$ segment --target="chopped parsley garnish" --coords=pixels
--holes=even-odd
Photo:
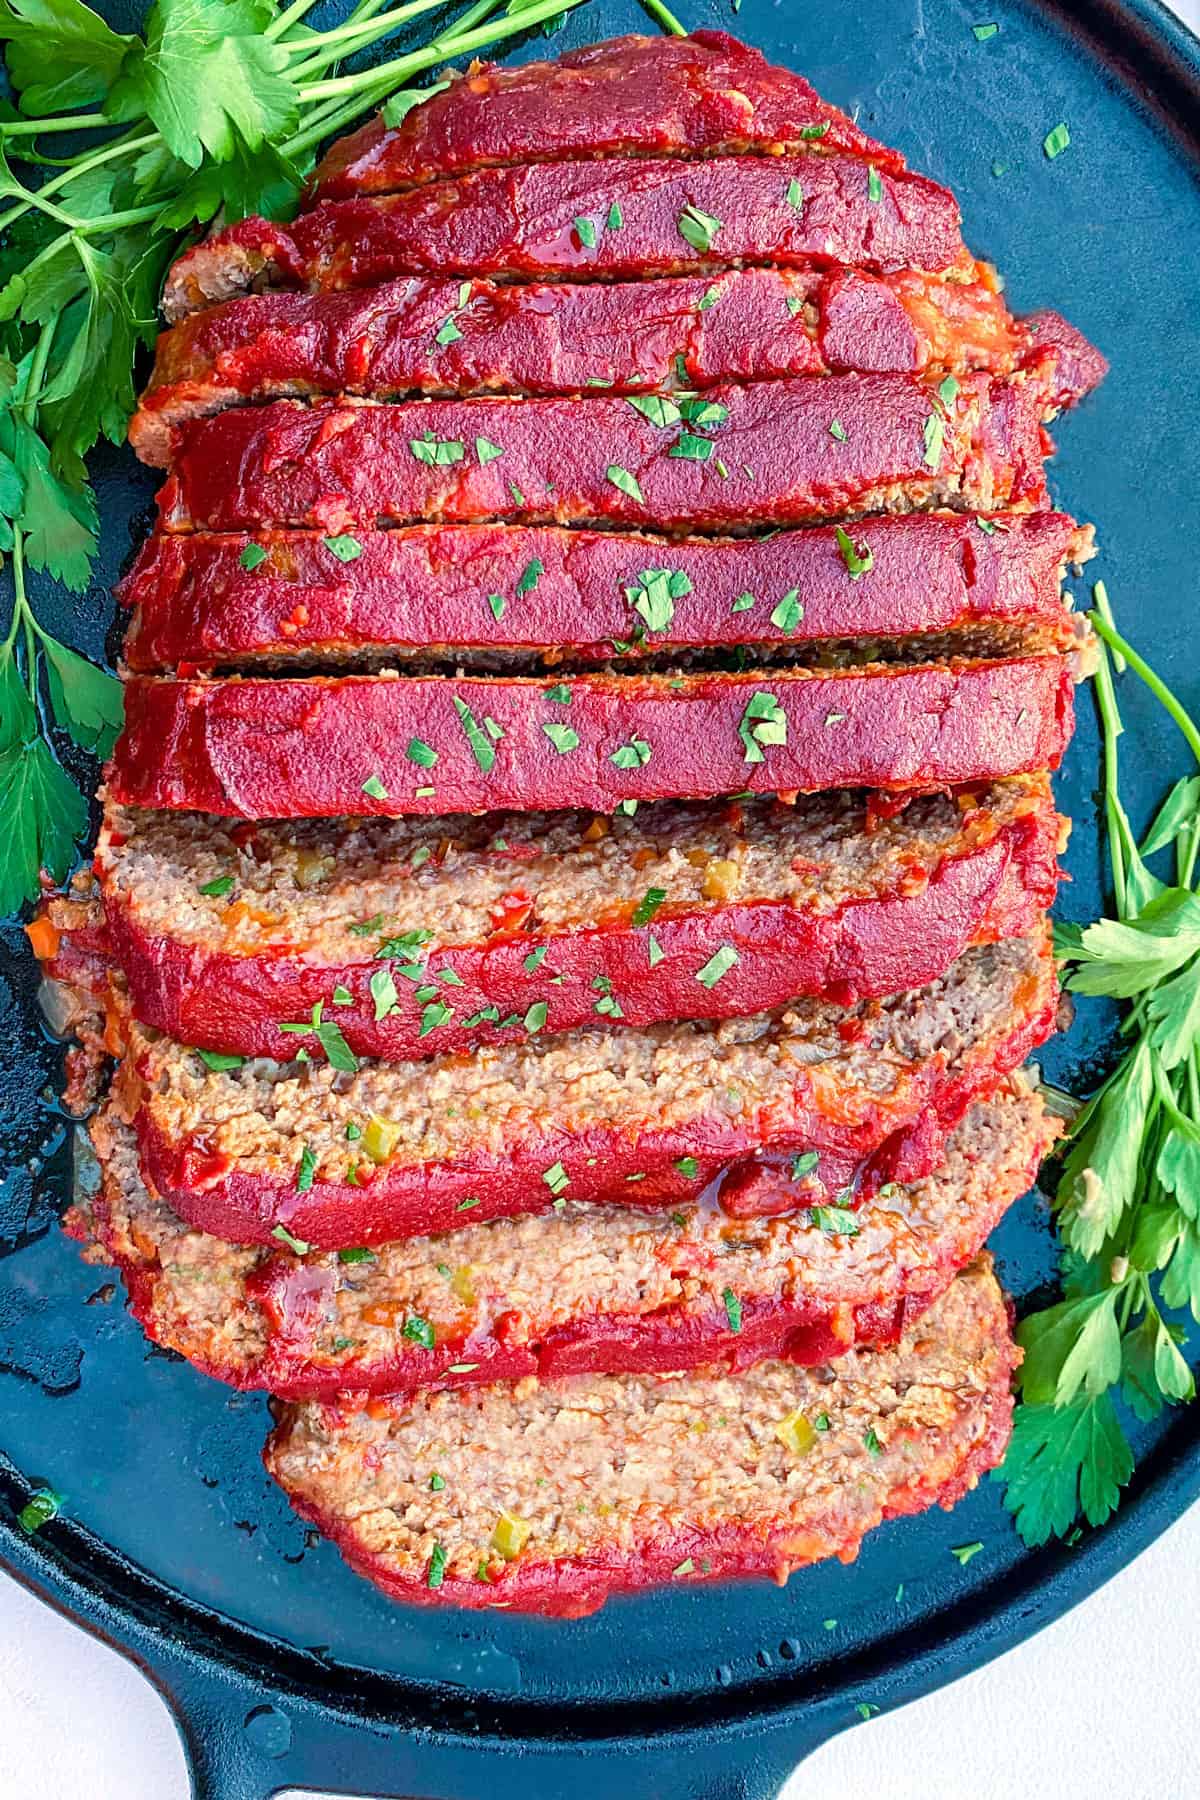
[[[453,1015],[454,1008],[442,1000],[434,1000],[423,1006],[418,1037],[423,1038],[449,1021]]]
[[[469,1197],[458,1203],[456,1207],[456,1211],[463,1211],[473,1209],[481,1204],[480,1197]]]
[[[830,127],[828,121],[823,121],[819,123],[805,126],[800,129],[799,136],[802,141],[814,141],[823,138],[827,133]]]
[[[1000,28],[998,24],[993,22],[983,22],[972,25],[972,34],[978,42],[986,42],[998,34]]]
[[[629,742],[621,745],[611,755],[610,760],[617,768],[630,769],[643,766],[651,760],[652,750],[650,744],[642,738],[634,736]]]
[[[800,296],[790,295],[785,298],[785,307],[789,317],[795,318],[801,311],[803,307],[803,301]]]
[[[542,1179],[553,1195],[558,1196],[562,1194],[569,1185],[569,1178],[561,1161],[557,1161],[542,1173]]]
[[[483,436],[477,436],[474,441],[474,446],[478,464],[482,467],[501,457],[504,453],[503,448]]]
[[[17,1522],[21,1529],[31,1535],[59,1515],[63,1504],[62,1496],[47,1488],[34,1490],[30,1498],[17,1514]]]
[[[490,773],[495,764],[495,750],[489,737],[479,725],[466,702],[456,694],[452,701],[479,769],[485,774]]]
[[[528,973],[534,973],[548,954],[548,946],[543,944],[534,948],[523,960],[523,968]]]
[[[651,968],[655,967],[662,961],[665,954],[655,935],[650,934],[648,938],[648,961]]]
[[[303,1256],[307,1254],[310,1248],[309,1244],[297,1238],[281,1223],[274,1228],[271,1235],[299,1256]],[[298,1180],[297,1187],[301,1186]]]
[[[422,437],[408,439],[408,446],[419,463],[425,463],[428,468],[435,469],[448,468],[451,463],[460,463],[466,454],[466,447],[460,438],[436,438],[430,430]]]
[[[701,985],[711,990],[722,977],[740,961],[739,954],[731,944],[722,944],[698,972],[696,978]]]
[[[442,1586],[447,1562],[447,1552],[440,1543],[435,1543],[430,1558],[427,1577],[427,1586],[431,1589],[437,1589]]]
[[[803,620],[804,608],[798,597],[798,589],[792,589],[784,596],[771,613],[770,618],[771,623],[786,633],[793,634]]]
[[[544,572],[544,564],[539,558],[533,557],[526,565],[516,583],[515,592],[516,596],[520,597],[536,589],[539,579]]]
[[[496,593],[490,593],[487,597],[487,603],[492,613],[494,619],[498,622],[502,619],[506,604],[504,596]]]
[[[686,1179],[693,1180],[697,1178],[699,1173],[699,1165],[695,1156],[687,1155],[676,1160],[674,1166]]]
[[[865,1434],[863,1440],[864,1445],[871,1456],[878,1457],[882,1452],[883,1446],[874,1428],[870,1427]]]
[[[566,684],[558,684],[544,690],[543,696],[547,701],[557,704],[570,705],[572,701],[572,691]]]
[[[978,1554],[984,1549],[983,1541],[976,1541],[951,1548],[951,1554],[963,1568]]]
[[[667,890],[651,886],[646,892],[635,908],[632,917],[632,924],[637,928],[649,923],[667,898]]]
[[[435,1343],[435,1333],[431,1323],[418,1315],[410,1315],[401,1328],[401,1336],[408,1340],[415,1342],[427,1350],[433,1350]]]
[[[804,193],[799,180],[794,177],[789,181],[786,193],[786,198],[789,205],[796,208],[802,207],[804,203]]]
[[[857,1215],[851,1210],[833,1206],[814,1206],[809,1211],[809,1215],[814,1225],[821,1231],[832,1235],[855,1236],[859,1234],[861,1228]]]
[[[462,338],[463,334],[456,324],[455,313],[450,313],[442,322],[435,334],[434,343],[440,347],[446,347]]]
[[[674,458],[697,461],[708,461],[712,455],[714,446],[712,440],[688,431],[682,431],[675,443],[670,446],[667,454]]]
[[[578,733],[569,725],[555,721],[543,722],[542,729],[558,753],[565,754],[573,751],[579,746],[580,740]]]
[[[239,556],[240,566],[246,571],[251,572],[262,564],[267,558],[267,550],[262,546],[253,542],[246,545]]]
[[[1043,140],[1043,147],[1045,155],[1049,160],[1054,160],[1069,147],[1071,140],[1068,127],[1064,122],[1060,122],[1051,129]]]
[[[745,750],[744,761],[750,764],[760,764],[765,760],[763,746],[785,745],[787,741],[787,718],[777,698],[768,691],[757,691],[748,700],[739,728],[739,734]]]
[[[810,1150],[793,1156],[790,1166],[790,1175],[792,1180],[800,1180],[815,1172],[819,1165],[820,1157],[818,1151]]]
[[[317,1157],[306,1143],[302,1148],[295,1184],[297,1192],[306,1192],[310,1190],[313,1184],[317,1163]]]
[[[610,464],[606,470],[606,479],[620,491],[639,503],[644,504],[643,494],[636,478],[620,465]]]
[[[714,283],[708,287],[697,304],[697,311],[702,313],[710,309],[717,304],[721,297],[720,283]],[[687,373],[686,368],[683,372],[685,379]]]
[[[605,222],[607,230],[614,231],[622,229],[624,221],[622,211],[619,202],[615,201],[610,206]]]
[[[837,442],[844,442],[848,441],[848,435],[840,420],[834,417],[829,426],[829,433]]]
[[[940,465],[944,445],[945,429],[942,412],[933,412],[926,419],[923,430],[923,438],[925,449],[925,463],[930,469],[937,471]]]
[[[406,758],[413,763],[423,768],[430,768],[435,766],[438,760],[438,753],[429,744],[414,736],[409,742],[406,748]]]
[[[948,374],[939,385],[937,392],[942,404],[948,408],[953,404],[960,390],[960,385],[956,377],[952,374]]]
[[[210,1071],[218,1073],[230,1071],[242,1067],[246,1059],[243,1055],[199,1049],[197,1053]]]
[[[347,563],[355,560],[362,555],[362,545],[358,539],[348,533],[326,537],[322,540],[325,546],[340,562]]]
[[[654,426],[660,428],[668,428],[678,423],[681,416],[680,408],[669,396],[653,394],[644,396],[627,396],[627,403],[643,416]]]
[[[331,998],[331,1003],[341,1007],[353,1005],[353,996],[349,989],[343,984],[338,984],[334,988]]]
[[[369,981],[369,991],[374,1004],[375,1022],[379,1022],[399,1007],[398,996],[390,967],[383,966],[373,972]]]
[[[878,171],[871,163],[868,167],[868,184],[867,189],[868,201],[872,203],[878,203],[882,200],[883,192],[882,183]]]
[[[702,429],[713,429],[723,424],[728,420],[729,410],[725,404],[702,396],[698,396],[681,400],[679,408],[681,416],[690,423]]]
[[[742,1327],[742,1302],[730,1287],[726,1287],[723,1291],[722,1297],[730,1330],[736,1334],[740,1334]]]
[[[365,1246],[344,1248],[337,1252],[339,1263],[350,1265],[372,1262],[377,1260],[376,1252]]]
[[[198,893],[206,897],[222,897],[230,892],[235,884],[235,877],[231,875],[225,875],[199,886]]]
[[[362,786],[363,794],[369,794],[372,800],[387,800],[388,792],[377,775],[368,775]]]
[[[595,248],[598,236],[595,224],[591,218],[584,216],[574,218],[574,228],[582,246],[589,249]]]
[[[380,913],[367,920],[350,925],[349,930],[353,935],[366,936],[374,935],[382,925],[384,921],[384,915]]]
[[[647,630],[654,632],[666,630],[673,621],[676,600],[693,592],[693,583],[683,571],[663,568],[643,569],[638,576],[638,585],[626,587],[625,592],[629,602],[645,623]]]
[[[715,237],[722,227],[722,221],[706,213],[689,203],[684,208],[677,221],[677,228],[681,236],[695,249],[703,253],[711,248]]]
[[[743,592],[731,604],[731,613],[736,614],[749,610],[756,604],[756,597],[748,592]]]
[[[849,533],[840,525],[835,528],[836,541],[844,564],[851,579],[856,579],[865,574],[870,572],[873,567],[873,552],[865,545],[856,545]]]
[[[693,1557],[687,1557],[674,1567],[671,1575],[677,1579],[692,1574],[696,1568]]]
[[[548,1009],[547,1001],[539,1001],[532,1004],[528,1009],[524,1017],[524,1025],[527,1032],[531,1035],[535,1035],[543,1029],[547,1021]]]

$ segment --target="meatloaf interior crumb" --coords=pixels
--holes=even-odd
[[[346,1552],[382,1580],[425,1586],[436,1549],[449,1580],[511,1586],[515,1598],[529,1566],[604,1559],[606,1567],[647,1559],[656,1547],[687,1543],[676,1577],[703,1576],[703,1553],[729,1537],[775,1545],[778,1574],[831,1553],[852,1554],[863,1533],[894,1510],[910,1510],[914,1488],[927,1505],[955,1484],[973,1447],[988,1436],[1014,1359],[1003,1297],[984,1258],[892,1349],[851,1351],[835,1365],[806,1369],[771,1361],[731,1378],[711,1370],[676,1376],[615,1375],[428,1394],[357,1410],[312,1404],[286,1410],[268,1451],[268,1467],[301,1510],[338,1535]],[[498,1540],[495,1533],[503,1516],[520,1524]]]
[[[251,1059],[234,1069],[213,1070],[197,1053],[131,1021],[126,1076],[131,1110],[143,1109],[164,1141],[201,1140],[209,1154],[290,1182],[303,1157],[320,1180],[342,1182],[355,1139],[373,1117],[388,1121],[395,1138],[386,1162],[414,1166],[483,1154],[507,1158],[521,1139],[542,1142],[551,1130],[568,1138],[592,1129],[638,1134],[693,1126],[705,1116],[754,1120],[764,1134],[794,1080],[818,1067],[823,1110],[845,1118],[873,1098],[886,1098],[908,1073],[937,1054],[955,1065],[991,1034],[1002,1032],[1053,979],[1045,933],[968,950],[941,979],[920,990],[844,1009],[809,999],[773,1012],[728,1021],[658,1025],[639,1032],[593,1029],[481,1048],[471,1057],[448,1055],[420,1063],[362,1061],[353,1075],[320,1063]]]
[[[525,932],[567,933],[625,921],[652,888],[662,890],[668,911],[770,899],[820,913],[921,882],[938,863],[988,839],[1014,820],[1050,807],[1048,777],[1038,773],[963,792],[912,798],[894,817],[882,817],[867,793],[807,795],[788,807],[768,798],[704,803],[658,802],[612,819],[587,813],[457,815],[435,818],[313,820],[245,825],[206,815],[109,806],[96,853],[106,895],[126,907],[145,932],[238,955],[280,946],[310,962],[339,966],[372,958],[382,944],[410,933],[429,934],[424,950],[482,942],[520,921]]]

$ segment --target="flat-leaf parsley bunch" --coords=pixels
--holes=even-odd
[[[1085,927],[1059,925],[1055,936],[1072,991],[1130,1002],[1121,1030],[1127,1045],[1113,1073],[1073,1120],[1054,1204],[1064,1251],[1064,1300],[1021,1321],[1016,1333],[1025,1353],[1013,1440],[1004,1469],[1008,1504],[1025,1541],[1035,1545],[1071,1531],[1079,1515],[1095,1526],[1111,1515],[1133,1470],[1132,1453],[1114,1401],[1117,1394],[1143,1422],[1195,1394],[1192,1372],[1179,1347],[1183,1333],[1162,1311],[1187,1309],[1200,1322],[1200,890],[1195,879],[1200,836],[1200,775],[1177,780],[1139,846],[1119,794],[1119,739],[1123,732],[1112,675],[1132,668],[1163,704],[1200,764],[1200,730],[1159,677],[1116,631],[1101,583],[1097,609],[1089,616],[1105,645],[1095,682],[1104,738],[1104,795],[1116,914]],[[1147,863],[1170,852],[1170,866],[1157,875]]]
[[[166,268],[200,227],[257,213],[280,219],[294,211],[320,144],[381,104],[390,124],[436,89],[404,86],[422,72],[538,25],[551,31],[576,0],[480,0],[421,48],[354,72],[340,72],[340,62],[444,5],[444,0],[361,0],[336,28],[314,31],[304,20],[318,0],[153,0],[141,36],[116,32],[80,0],[0,0],[0,28],[14,103],[0,101],[0,552],[11,560],[12,609],[0,659],[0,917],[37,895],[40,869],[61,880],[87,821],[84,802],[53,754],[46,732],[51,722],[86,749],[106,756],[121,725],[121,686],[43,630],[26,596],[26,569],[42,570],[76,592],[86,588],[97,544],[97,514],[83,459],[99,438],[121,443],[135,402],[134,359],[155,337],[158,295]]]

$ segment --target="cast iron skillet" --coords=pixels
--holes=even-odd
[[[31,965],[13,928],[4,994],[0,1124],[9,1172],[0,1218],[0,1562],[35,1591],[134,1659],[165,1693],[183,1728],[198,1795],[208,1800],[255,1800],[291,1785],[455,1800],[611,1796],[766,1800],[804,1753],[871,1707],[894,1707],[1006,1649],[1090,1592],[1169,1524],[1200,1491],[1200,1410],[1138,1432],[1139,1469],[1116,1521],[1070,1548],[1024,1551],[989,1481],[953,1513],[890,1525],[870,1538],[855,1566],[807,1570],[786,1586],[721,1586],[620,1600],[579,1623],[397,1609],[347,1572],[331,1548],[314,1544],[267,1481],[257,1457],[269,1421],[262,1397],[237,1397],[145,1343],[98,1270],[86,1268],[55,1226],[70,1184],[68,1128],[52,1102],[62,1054],[38,1026]],[[970,243],[1006,271],[1014,308],[1058,305],[1108,353],[1114,369],[1102,391],[1061,423],[1056,498],[1100,527],[1103,573],[1123,622],[1193,708],[1197,701],[1192,530],[1200,475],[1200,380],[1193,285],[1200,228],[1200,45],[1153,0],[1020,4],[1018,0],[881,0],[773,9],[749,0],[736,21],[712,0],[678,0],[687,22],[732,24],[959,193]],[[123,451],[97,459],[106,539],[98,583],[80,603],[39,591],[49,624],[93,654],[102,651],[111,613],[106,591],[141,528],[154,481]],[[1085,919],[1101,901],[1096,727],[1085,695],[1079,732],[1058,792],[1076,822],[1062,911]],[[1142,818],[1185,758],[1130,676],[1125,685],[1127,763]],[[1042,1299],[1053,1281],[1054,1247],[1045,1206],[1029,1200],[997,1235],[1001,1274],[1022,1305]],[[1045,1059],[1051,1077],[1080,1091],[1093,1083],[1112,1053],[1112,1018],[1090,1014]],[[634,0],[606,0],[573,17],[555,47],[640,27]],[[13,1525],[14,1512],[40,1482],[65,1495],[64,1514],[31,1539]],[[1071,149],[1048,162],[1041,139],[1060,120],[1070,125]],[[961,1569],[950,1549],[978,1538],[986,1548]],[[1002,31],[981,45],[969,26],[998,20]],[[543,54],[540,36],[517,54]]]

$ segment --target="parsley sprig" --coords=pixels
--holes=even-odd
[[[12,613],[0,650],[0,811],[10,827],[0,845],[0,916],[37,896],[40,869],[61,880],[87,822],[84,801],[53,754],[48,732],[55,725],[86,749],[106,756],[122,721],[120,684],[44,631],[26,597],[26,569],[42,572],[74,591],[86,589],[97,546],[97,509],[83,459],[101,438],[121,444],[135,401],[135,360],[155,339],[159,290],[166,270],[201,227],[258,213],[282,219],[294,212],[320,145],[380,105],[390,125],[445,82],[421,89],[405,85],[437,65],[467,55],[536,25],[551,29],[579,0],[482,0],[419,49],[347,73],[339,65],[443,4],[445,0],[360,0],[337,27],[315,31],[304,20],[318,0],[153,0],[142,36],[117,32],[80,0],[0,0],[0,28],[15,105],[0,101],[0,552],[10,555]]]
[[[1056,942],[1072,991],[1130,1003],[1121,1028],[1126,1047],[1114,1071],[1073,1120],[1054,1204],[1065,1254],[1062,1302],[1022,1319],[1016,1333],[1025,1353],[1012,1443],[1004,1468],[1008,1505],[1025,1540],[1033,1546],[1071,1531],[1079,1516],[1098,1526],[1114,1511],[1135,1464],[1116,1399],[1142,1422],[1195,1395],[1193,1375],[1180,1349],[1183,1331],[1163,1310],[1187,1309],[1200,1322],[1200,893],[1196,867],[1200,838],[1200,775],[1177,780],[1139,845],[1119,794],[1119,740],[1123,731],[1112,672],[1128,666],[1162,703],[1200,764],[1200,731],[1165,683],[1117,631],[1103,596],[1090,621],[1113,657],[1102,648],[1096,690],[1104,741],[1104,797],[1115,916],[1056,928]],[[1171,851],[1170,880],[1153,873],[1146,860]]]

